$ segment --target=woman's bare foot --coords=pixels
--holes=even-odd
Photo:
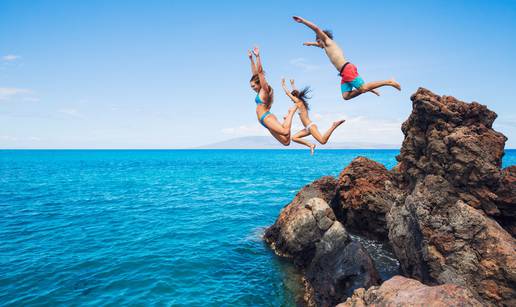
[[[317,145],[313,144],[310,146],[310,153],[312,157],[314,155],[314,151],[316,146]]]
[[[339,126],[346,121],[344,120],[339,120],[332,123],[333,127],[335,127],[335,128]]]
[[[389,85],[399,90],[400,91],[401,91],[401,87],[400,84],[393,79],[390,79],[389,81]]]

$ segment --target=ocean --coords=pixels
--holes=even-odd
[[[289,263],[276,257],[260,239],[263,229],[273,223],[282,207],[290,201],[302,186],[324,175],[337,175],[356,156],[366,156],[391,168],[396,164],[397,150],[318,150],[313,158],[304,150],[11,150],[0,150],[0,306],[89,305],[225,306],[294,306],[300,292],[299,274]],[[389,252],[379,251],[377,242],[364,241],[368,248],[377,249],[376,257],[382,277],[387,278],[396,273],[397,263]],[[504,166],[516,164],[516,150],[506,150]]]

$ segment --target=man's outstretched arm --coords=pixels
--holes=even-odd
[[[302,44],[305,46],[314,46],[319,47],[319,44],[316,42],[306,42]]]
[[[296,22],[301,23],[305,25],[314,31],[319,38],[326,42],[329,37],[324,33],[322,29],[321,29],[317,26],[311,22],[306,20],[303,18],[297,16],[293,16],[293,18]]]

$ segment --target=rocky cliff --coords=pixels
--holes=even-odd
[[[443,306],[455,301],[478,305],[516,306],[516,219],[515,200],[516,170],[514,166],[501,170],[501,164],[506,136],[492,129],[496,114],[477,102],[466,103],[449,96],[439,96],[421,87],[412,97],[413,111],[401,127],[405,136],[396,167],[390,171],[380,164],[360,156],[343,170],[338,179],[325,177],[303,188],[293,201],[283,209],[274,225],[267,229],[264,238],[280,256],[291,258],[305,274],[306,286],[305,300],[308,305],[332,306],[349,298],[346,304],[391,304],[389,300],[383,301],[378,298],[387,293],[397,298],[394,304],[416,303],[417,293],[428,293]],[[375,265],[368,253],[359,243],[352,240],[349,233],[389,243],[393,248],[406,280],[388,280],[381,285]],[[408,286],[392,287],[401,283]]]

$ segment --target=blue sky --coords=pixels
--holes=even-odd
[[[487,105],[499,115],[494,127],[509,138],[507,147],[516,148],[515,76],[516,64],[516,1],[367,1],[339,1],[320,3],[313,1],[81,1],[0,1],[0,148],[189,148],[241,136],[268,135],[256,120],[254,96],[248,85],[250,71],[246,51],[254,45],[260,46],[269,81],[277,92],[272,112],[283,115],[292,102],[281,92],[280,77],[295,78],[299,85],[309,85],[313,87],[312,116],[324,130],[334,119],[343,118],[349,120],[335,132],[333,140],[337,142],[355,141],[400,144],[403,137],[399,126],[411,111],[410,95],[421,85],[439,94],[452,95],[464,101],[477,101]],[[366,81],[395,77],[402,85],[401,94],[389,88],[381,89],[382,97],[366,95],[345,103],[340,97],[338,76],[321,49],[301,46],[303,42],[314,39],[312,31],[290,20],[292,15],[300,15],[334,32],[335,38]],[[301,127],[297,118],[293,128]]]

